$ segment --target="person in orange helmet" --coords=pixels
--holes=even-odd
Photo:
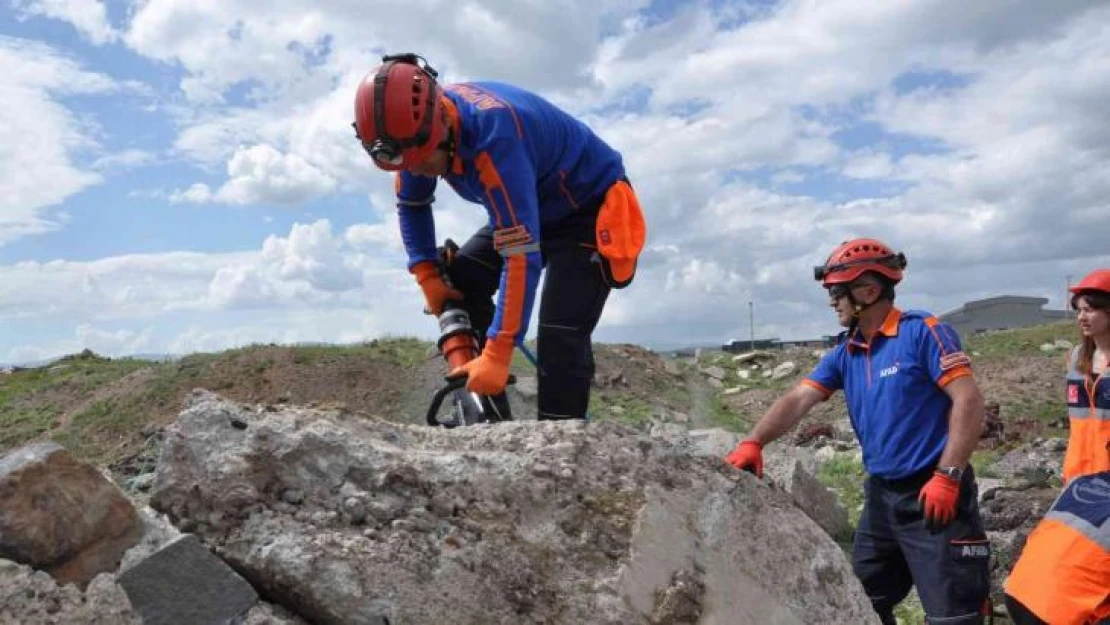
[[[427,311],[439,315],[448,301],[460,303],[480,337],[481,355],[450,372],[451,377],[466,376],[466,389],[490,397],[503,420],[510,409],[504,395],[514,348],[524,341],[533,309],[537,307],[538,419],[585,419],[595,367],[591,338],[611,291],[630,286],[646,236],[645,220],[620,154],[586,125],[538,95],[512,85],[492,81],[440,84],[437,72],[418,54],[389,55],[358,84],[354,105],[356,137],[378,169],[396,173],[395,186],[399,224],[410,271],[423,293]],[[489,220],[446,263],[447,281],[441,276],[433,210],[436,192],[447,188],[466,201],[484,206]],[[541,273],[545,280],[538,294]]]
[[[763,447],[795,426],[814,405],[843,389],[852,426],[861,445],[868,478],[864,485],[865,502],[852,543],[852,566],[884,625],[895,625],[894,609],[915,585],[929,623],[952,625],[981,624],[988,605],[990,548],[977,505],[977,487],[969,460],[982,426],[983,400],[956,332],[927,312],[896,309],[894,287],[902,280],[907,258],[880,241],[868,238],[847,241],[836,248],[814,274],[827,290],[839,323],[847,329],[810,375],[774,403],[725,461],[761,476]]]
[[[1005,585],[1007,610],[1018,625],[1110,623],[1110,373],[1110,269],[1096,269],[1070,289],[1082,341],[1069,355],[1066,388],[1070,433],[1063,469],[1064,491],[1030,535]]]

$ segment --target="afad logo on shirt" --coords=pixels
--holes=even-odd
[[[897,374],[899,370],[899,363],[897,360],[892,366],[884,368],[880,372],[880,378],[885,378]]]
[[[1075,404],[1079,403],[1079,385],[1075,383],[1069,383],[1067,390],[1067,404]]]

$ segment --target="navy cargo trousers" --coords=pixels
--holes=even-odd
[[[540,239],[544,270],[542,292],[539,298],[539,324],[537,329],[538,393],[538,418],[544,420],[585,418],[595,369],[591,336],[599,320],[610,291],[606,261],[596,251],[594,232],[600,201],[585,206],[557,223],[543,225]],[[464,294],[463,306],[467,311],[483,345],[495,311],[493,296],[499,285],[503,259],[493,246],[493,229],[486,225],[478,230],[457,252],[447,271],[454,286]],[[508,405],[501,396],[495,399],[501,405]]]
[[[943,531],[932,534],[926,527],[918,499],[920,490],[933,474],[933,468],[900,480],[886,480],[872,475],[865,483],[863,508],[853,541],[852,556],[853,568],[884,625],[895,625],[893,610],[907,595],[912,587],[916,587],[930,625],[978,625],[982,623],[988,602],[990,548],[979,512],[977,487],[972,469],[969,465],[962,478],[956,519]]]

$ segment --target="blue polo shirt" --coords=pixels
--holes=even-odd
[[[857,328],[852,336],[842,332],[838,345],[823,358],[803,382],[828,396],[843,389],[852,426],[861,444],[865,469],[869,474],[887,479],[901,479],[936,465],[948,439],[948,417],[953,402],[942,388],[955,379],[972,374],[969,358],[964,354],[957,332],[928,313],[920,311],[900,311],[894,307],[869,343]]]

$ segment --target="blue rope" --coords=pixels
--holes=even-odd
[[[531,363],[534,368],[538,371],[539,368],[537,359],[527,347],[523,344],[517,344],[518,347],[527,360]]]
[[[517,345],[521,352],[537,371],[539,371],[538,361],[532,352],[522,343]],[[589,422],[590,418],[588,411],[584,415],[584,419]]]

